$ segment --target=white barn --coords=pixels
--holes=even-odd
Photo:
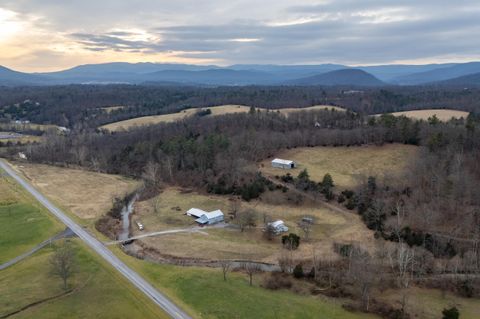
[[[274,168],[288,169],[292,169],[296,167],[296,163],[294,161],[275,158],[271,163]]]
[[[187,216],[191,216],[196,217],[195,221],[200,224],[203,225],[210,225],[224,221],[224,215],[222,211],[220,210],[216,210],[211,212],[207,212],[200,209],[195,208],[191,208],[186,212]]]

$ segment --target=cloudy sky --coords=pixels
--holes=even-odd
[[[0,65],[23,71],[46,71],[62,69],[80,64],[118,61],[137,62],[173,62],[226,65],[240,63],[277,64],[299,64],[340,63],[354,65],[364,65],[394,63],[420,63],[480,60],[480,0],[322,0],[208,0],[0,0]]]

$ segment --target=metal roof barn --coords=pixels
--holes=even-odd
[[[296,167],[296,163],[294,161],[276,158],[271,162],[273,168],[290,169],[292,169]]]

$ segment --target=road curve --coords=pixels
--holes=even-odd
[[[58,208],[55,206],[32,186],[18,175],[3,159],[0,159],[0,167],[4,170],[39,201],[44,206],[89,246],[116,269],[135,286],[146,295],[155,303],[163,309],[167,314],[176,319],[191,319],[191,317],[184,312],[165,296],[156,289],[144,279],[136,272],[130,268],[116,256],[98,240],[76,223]]]

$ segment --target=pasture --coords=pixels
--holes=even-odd
[[[257,214],[257,227],[242,232],[238,229],[226,228],[206,228],[205,233],[179,233],[141,239],[142,243],[166,255],[187,258],[198,258],[207,260],[234,259],[254,260],[272,263],[277,263],[282,250],[279,236],[272,241],[264,239],[262,230],[264,217],[273,220],[282,219],[292,232],[302,235],[302,230],[298,227],[298,223],[304,215],[313,216],[315,220],[310,236],[310,240],[304,244],[295,252],[296,258],[303,259],[311,256],[312,248],[326,256],[335,258],[332,248],[334,242],[349,242],[353,240],[359,241],[368,247],[372,244],[373,235],[366,228],[358,216],[354,214],[335,212],[329,209],[307,202],[302,205],[283,203],[278,205],[269,203],[265,200],[256,200],[248,202],[241,201],[238,210],[254,210]],[[196,225],[194,218],[186,216],[184,212],[193,207],[199,208],[207,211],[220,209],[224,212],[226,220],[231,223],[229,213],[232,202],[228,197],[194,192],[186,192],[176,188],[166,188],[158,197],[149,200],[136,203],[133,219],[139,219],[145,227],[145,231],[140,231],[133,226],[133,235],[162,230],[188,228]],[[269,195],[275,197],[282,196],[279,190]],[[155,213],[154,205],[158,206]]]
[[[103,262],[100,258],[90,252],[77,238],[72,241],[75,252],[76,272],[69,281],[69,287],[73,292],[45,302],[40,301],[63,294],[61,278],[51,276],[49,259],[53,252],[53,248],[48,246],[27,259],[15,265],[0,272],[0,317],[34,303],[40,302],[16,314],[11,318],[168,318],[162,311],[108,265]]]
[[[469,112],[462,111],[450,109],[425,109],[423,110],[416,110],[397,112],[391,113],[392,115],[397,116],[405,116],[409,118],[420,120],[427,120],[434,115],[441,121],[447,122],[453,118],[459,119],[462,118],[467,118]],[[378,113],[377,116],[381,116]]]
[[[0,170],[0,203],[0,264],[9,260],[28,251],[38,244],[62,231],[64,229],[61,224],[42,207],[31,197],[12,179],[3,175],[4,171]]]
[[[24,163],[15,166],[15,169],[21,172],[30,183],[31,183],[45,195],[67,211],[72,213],[79,218],[94,221],[107,212],[112,206],[114,197],[121,197],[137,188],[138,182],[130,179],[115,175],[104,174],[77,169],[64,168],[46,165]]]
[[[128,129],[137,126],[152,125],[162,123],[169,123],[182,120],[194,116],[198,111],[208,109],[212,112],[209,116],[214,116],[239,113],[248,113],[250,109],[250,106],[236,105],[222,105],[220,106],[202,108],[189,108],[177,113],[140,117],[131,119],[112,123],[102,126],[101,128],[111,131],[127,130]],[[273,109],[269,109],[271,111],[277,111],[283,114],[287,115],[295,112],[306,111],[333,109],[340,111],[345,111],[345,109],[336,106],[320,105],[303,108],[293,108]],[[266,111],[267,109],[263,108],[257,108],[257,110]]]
[[[388,144],[381,146],[336,147],[324,147],[298,148],[282,151],[275,155],[275,157],[296,161],[298,167],[291,170],[285,170],[271,167],[271,159],[263,161],[260,165],[260,170],[265,174],[269,176],[277,176],[289,173],[295,177],[304,169],[307,169],[311,179],[318,182],[322,180],[324,175],[328,173],[332,176],[337,192],[349,188],[354,188],[369,176],[375,176],[379,178],[387,176],[401,178],[406,171],[410,162],[415,159],[418,152],[418,147],[409,145],[397,144]]]

